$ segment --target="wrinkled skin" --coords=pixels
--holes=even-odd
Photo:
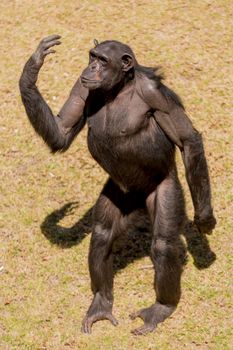
[[[145,323],[139,328],[131,332],[135,335],[144,335],[154,330],[158,323],[162,322],[174,312],[180,299],[182,264],[181,258],[182,244],[180,238],[186,214],[182,189],[177,174],[175,159],[175,145],[179,148],[182,155],[195,212],[194,221],[201,233],[209,233],[214,229],[216,222],[211,204],[211,192],[207,165],[201,136],[191,123],[178,96],[163,84],[160,76],[150,68],[139,65],[132,51],[128,46],[116,41],[108,41],[98,44],[95,40],[95,47],[90,51],[89,64],[75,84],[67,100],[58,115],[54,116],[51,110],[41,95],[36,85],[38,74],[46,56],[55,52],[52,48],[60,43],[60,35],[52,35],[42,40],[35,52],[26,63],[20,79],[20,91],[27,115],[36,132],[41,136],[53,152],[65,152],[86,123],[88,127],[88,148],[93,157],[110,176],[95,205],[93,216],[93,229],[89,254],[89,267],[91,279],[91,286],[94,297],[82,324],[82,332],[90,333],[94,322],[105,319],[109,320],[115,327],[118,323],[112,313],[113,303],[113,284],[112,249],[115,242],[119,237],[133,227],[139,216],[143,213],[148,214],[151,220],[152,234],[151,257],[156,271],[154,282],[156,297],[154,305],[130,314],[131,320],[140,317]]]

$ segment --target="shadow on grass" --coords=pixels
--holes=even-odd
[[[72,202],[64,205],[64,206],[48,215],[41,225],[41,230],[44,235],[51,243],[56,244],[62,248],[69,248],[80,243],[91,231],[92,227],[92,212],[93,208],[90,208],[80,220],[71,227],[66,228],[58,224],[63,218],[71,214],[72,212],[78,204],[77,202]],[[137,226],[134,230],[129,232],[125,235],[115,244],[114,251],[114,268],[115,272],[126,267],[127,265],[140,258],[150,255],[151,237],[149,226],[149,219],[142,226]],[[184,231],[184,236],[187,243],[187,248],[194,260],[194,265],[199,269],[207,268],[215,261],[216,257],[215,253],[211,250],[206,236],[200,233],[195,227],[191,221],[187,221]],[[183,250],[181,258],[183,263],[186,264],[185,253]]]
[[[77,207],[78,203],[72,202],[64,205],[64,206],[48,215],[41,225],[41,230],[43,234],[50,242],[59,246],[62,248],[69,248],[80,243],[91,231],[92,227],[92,212],[93,208],[90,208],[80,220],[71,227],[67,228],[60,225],[59,222],[65,217],[71,214],[73,210]],[[136,227],[135,231],[130,232],[117,242],[114,247],[114,268],[115,272],[126,267],[130,263],[145,256],[149,256],[150,252],[151,239],[151,235],[148,228],[150,222],[145,222],[144,227]]]
[[[187,248],[189,252],[192,256],[194,260],[194,265],[199,269],[203,269],[207,268],[212,265],[212,264],[216,259],[216,255],[211,249],[206,235],[199,232],[195,225],[194,225],[192,221],[188,220],[187,221],[184,230],[184,236],[186,240],[187,246]]]
[[[92,214],[92,208],[90,208],[80,220],[71,227],[67,228],[58,224],[64,217],[69,216],[78,205],[78,202],[70,202],[61,207],[60,209],[56,210],[47,216],[41,225],[41,230],[44,235],[50,242],[59,246],[62,248],[69,248],[80,243],[88,234],[91,230]]]

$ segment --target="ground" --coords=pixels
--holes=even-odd
[[[91,350],[118,349],[232,349],[233,340],[232,325],[232,281],[233,175],[232,152],[233,129],[232,120],[233,102],[232,81],[232,1],[224,0],[214,1],[200,0],[192,1],[107,0],[57,1],[1,0],[0,43],[1,56],[0,87],[0,151],[1,187],[0,198],[0,349],[5,350],[55,350],[87,349]],[[171,318],[157,327],[157,331],[145,337],[137,338],[130,334],[130,330],[140,324],[140,320],[132,322],[128,316],[129,312],[151,304],[155,298],[152,286],[153,272],[148,254],[149,236],[142,230],[135,233],[122,251],[116,256],[115,295],[114,313],[121,323],[116,329],[106,321],[93,325],[93,334],[89,337],[80,332],[81,321],[91,300],[87,262],[91,226],[90,222],[91,210],[106,179],[106,175],[90,157],[86,144],[86,130],[77,138],[67,153],[53,156],[32,129],[27,119],[19,96],[18,81],[24,63],[36,47],[40,39],[51,34],[61,34],[63,43],[54,55],[49,57],[40,75],[39,84],[41,91],[55,113],[60,109],[77,77],[86,65],[88,49],[92,47],[94,38],[99,40],[114,39],[125,42],[133,48],[140,63],[146,65],[161,65],[166,76],[166,83],[182,96],[187,112],[198,130],[202,131],[211,177],[214,206],[218,224],[212,236],[202,237],[186,226],[186,240],[188,248],[188,259],[183,273],[182,286],[183,294],[178,308]],[[190,197],[184,178],[184,169],[178,154],[180,180],[184,183],[189,219],[193,215]]]

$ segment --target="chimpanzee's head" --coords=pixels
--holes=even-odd
[[[84,86],[90,90],[92,90],[100,88],[104,90],[110,90],[117,84],[124,80],[125,76],[131,72],[134,68],[136,64],[136,60],[132,50],[131,51],[130,47],[117,41],[105,41],[99,44],[95,39],[95,47],[89,51],[89,64],[87,68],[83,71],[81,77],[81,81]]]

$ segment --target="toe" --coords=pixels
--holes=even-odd
[[[129,316],[131,320],[135,320],[136,318],[140,316],[140,312],[138,311],[131,313]]]
[[[91,330],[92,324],[93,322],[88,318],[86,318],[83,322],[81,331],[86,334],[91,334]]]
[[[145,333],[144,326],[137,328],[131,331],[132,334],[137,336],[140,335],[145,335]]]
[[[131,333],[137,336],[142,335],[146,335],[148,333],[152,332],[155,328],[155,326],[149,325],[144,325],[131,331]]]
[[[108,320],[115,326],[119,325],[118,324],[118,322],[116,318],[111,314],[110,313],[107,317]]]

